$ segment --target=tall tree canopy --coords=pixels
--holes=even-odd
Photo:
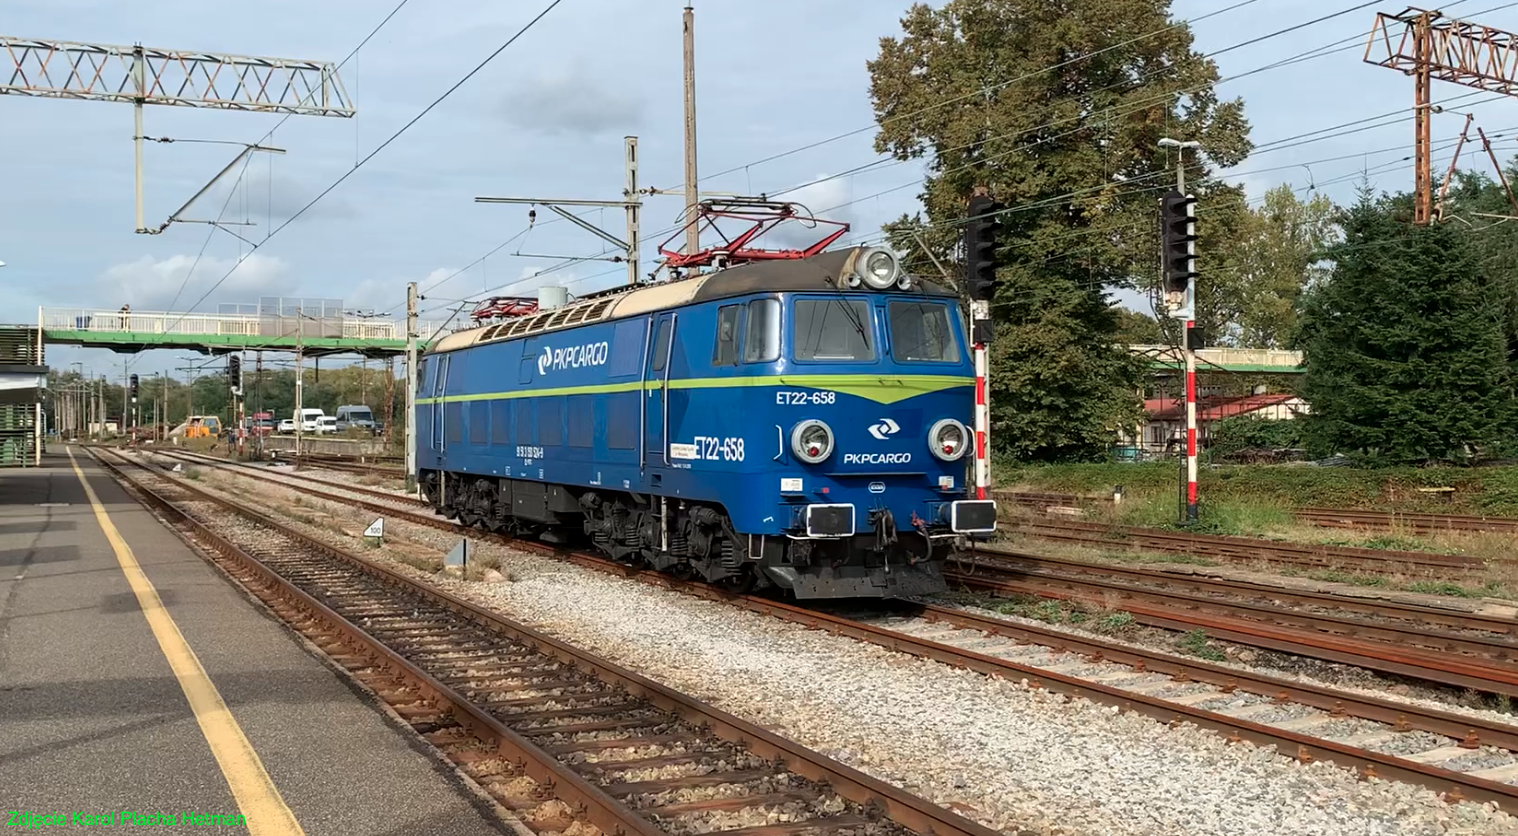
[[[918,237],[943,258],[955,252],[969,195],[980,185],[1008,207],[997,265],[1001,286],[992,307],[998,327],[993,353],[993,441],[1001,452],[1027,459],[1084,459],[1104,452],[1116,427],[1134,420],[1141,365],[1116,343],[1119,319],[1106,298],[1107,287],[1132,285],[1136,273],[1153,276],[1156,260],[1156,197],[1172,182],[1174,160],[1156,145],[1162,136],[1201,142],[1209,160],[1234,165],[1251,150],[1241,101],[1220,102],[1212,89],[1218,78],[1216,65],[1193,51],[1190,29],[1170,17],[1170,0],[950,0],[937,9],[917,3],[902,18],[903,35],[882,39],[879,56],[869,63],[872,98],[880,128],[875,146],[902,160],[925,158],[924,213],[887,226],[898,249],[915,248]],[[1207,172],[1197,163],[1189,172],[1205,188]]]
[[[1291,187],[1283,184],[1266,192],[1262,205],[1250,212],[1237,240],[1218,251],[1221,262],[1216,271],[1209,271],[1209,279],[1219,287],[1219,294],[1229,299],[1230,315],[1234,326],[1231,342],[1244,347],[1283,348],[1295,331],[1296,303],[1305,288],[1323,279],[1329,272],[1323,257],[1329,245],[1337,238],[1337,207],[1323,194],[1301,201]]]
[[[1449,222],[1420,227],[1408,223],[1409,201],[1404,197],[1374,199],[1367,193],[1343,217],[1344,240],[1328,250],[1332,274],[1304,295],[1299,327],[1306,368],[1301,392],[1312,406],[1304,428],[1307,442],[1318,450],[1357,453],[1386,462],[1465,459],[1488,451],[1511,432],[1515,414],[1514,377],[1508,362],[1506,312],[1500,300],[1505,279],[1487,269],[1467,227]]]

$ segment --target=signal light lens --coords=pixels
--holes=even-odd
[[[802,461],[811,464],[817,464],[827,459],[831,454],[835,446],[835,436],[830,427],[820,420],[808,419],[796,425],[791,434],[791,444],[794,455]]]
[[[947,462],[956,461],[964,456],[969,447],[970,433],[963,423],[951,418],[946,418],[938,421],[931,427],[928,436],[930,450],[935,457]]]

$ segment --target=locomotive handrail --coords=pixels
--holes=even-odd
[[[663,370],[664,374],[661,398],[661,409],[663,429],[662,434],[662,450],[664,463],[666,467],[670,464],[669,458],[670,440],[668,436],[669,414],[669,385],[672,362],[673,347],[677,330],[678,313],[670,313],[670,321],[669,337],[666,342],[666,353]]]
[[[654,317],[650,316],[646,321],[644,345],[641,353],[638,409],[639,419],[639,455],[640,477],[646,470],[646,447],[647,417],[646,413],[647,391],[647,377]]]

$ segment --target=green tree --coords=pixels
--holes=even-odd
[[[1405,198],[1372,199],[1367,192],[1343,217],[1344,240],[1327,251],[1333,265],[1329,278],[1305,294],[1299,327],[1306,367],[1301,392],[1312,407],[1303,427],[1305,440],[1316,450],[1360,454],[1377,461],[1469,460],[1509,433],[1515,414],[1513,372],[1508,364],[1504,311],[1492,301],[1501,289],[1484,268],[1465,227],[1447,223],[1421,227],[1408,224]]]
[[[1224,270],[1236,297],[1237,344],[1245,347],[1272,348],[1284,347],[1295,330],[1296,304],[1305,288],[1323,279],[1329,271],[1323,255],[1337,237],[1337,208],[1324,194],[1302,201],[1290,186],[1282,184],[1265,193],[1263,205],[1251,212],[1242,236],[1226,250]]]
[[[1000,287],[992,308],[998,331],[993,349],[993,439],[1002,454],[1037,460],[1090,458],[1104,453],[1115,429],[1136,419],[1143,366],[1118,344],[1119,318],[1105,297],[1108,287],[1133,285],[1135,275],[1153,276],[1157,249],[1156,198],[1173,176],[1173,161],[1156,145],[1163,135],[1202,142],[1209,158],[1227,166],[1239,162],[1250,150],[1241,102],[1216,100],[1217,67],[1191,49],[1191,32],[1169,16],[1169,0],[948,0],[940,9],[914,4],[902,20],[903,35],[882,39],[878,57],[869,63],[872,100],[880,127],[875,147],[902,160],[927,159],[923,213],[887,225],[897,249],[915,249],[919,239],[941,258],[950,258],[960,237],[967,199],[978,186],[1008,206],[998,264]],[[1192,165],[1191,175],[1200,188],[1209,184],[1206,170]]]
[[[1160,323],[1147,314],[1119,307],[1115,311],[1118,322],[1117,340],[1126,345],[1156,345],[1165,343],[1165,336]]]

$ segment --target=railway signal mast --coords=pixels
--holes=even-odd
[[[1185,394],[1187,425],[1186,446],[1186,499],[1184,522],[1195,522],[1198,517],[1196,396],[1196,367],[1194,338],[1195,306],[1195,245],[1196,239],[1195,210],[1196,198],[1185,191],[1184,155],[1187,149],[1200,149],[1200,143],[1163,138],[1159,143],[1160,147],[1178,149],[1176,188],[1162,196],[1160,204],[1162,251],[1161,286],[1170,316],[1184,321],[1182,338],[1185,361]]]
[[[974,479],[976,499],[986,499],[990,485],[989,448],[990,423],[988,369],[988,348],[994,330],[990,315],[990,304],[997,286],[995,252],[1000,225],[997,217],[1002,207],[985,195],[977,195],[970,200],[964,240],[966,269],[965,286],[970,302],[972,329],[972,350],[976,377],[974,424],[975,440]]]

